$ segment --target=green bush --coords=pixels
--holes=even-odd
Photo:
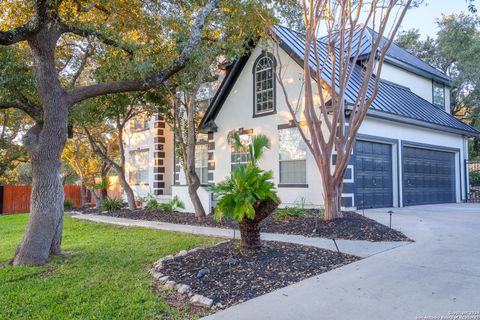
[[[72,199],[65,199],[64,202],[64,208],[67,209],[71,209],[74,205],[74,200]]]
[[[478,170],[470,172],[469,176],[469,180],[471,185],[480,185],[480,170]]]
[[[109,197],[105,197],[107,198],[103,198],[100,203],[100,209],[103,210],[111,211],[112,210],[121,209],[123,206],[123,202],[121,199],[117,198]]]
[[[286,207],[278,209],[277,209],[275,213],[275,217],[279,220],[285,220],[289,219],[302,218],[306,216],[306,211],[304,208],[300,207]]]
[[[172,212],[176,211],[180,208],[185,210],[185,205],[183,201],[180,200],[178,196],[176,196],[170,201],[166,203],[160,203],[155,197],[151,196],[149,196],[146,203],[145,208],[151,210],[159,210],[168,212]]]

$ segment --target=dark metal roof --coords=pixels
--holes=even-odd
[[[412,92],[408,88],[380,79],[378,93],[369,110],[367,115],[405,123],[465,135],[476,136],[480,134],[476,129],[464,123],[453,116]],[[200,124],[201,129],[208,129],[208,125],[212,123],[248,59],[250,55],[246,55],[235,63],[219,89]],[[303,68],[303,63],[305,44],[303,37],[299,34],[292,30],[281,26],[275,26],[273,30],[277,37],[281,42],[281,47]],[[355,66],[350,80],[345,91],[345,97],[347,104],[354,104],[362,81],[362,75],[360,66]],[[326,62],[323,67],[322,79],[331,85],[331,66]],[[316,62],[313,49],[308,61],[311,68],[316,71]],[[327,56],[327,50],[320,51],[322,61],[330,61]],[[373,90],[373,80],[369,87],[370,94]],[[326,45],[319,40],[319,47]]]
[[[445,73],[432,66],[394,43],[392,43],[387,52],[385,60],[399,67],[420,75],[440,82],[445,84],[449,84],[451,80]],[[358,30],[356,30],[352,38],[352,47],[355,48],[360,45],[359,56],[366,56],[370,54],[372,47],[372,38],[378,37],[378,33],[370,28],[366,28],[363,34]],[[387,39],[383,36],[380,43],[380,48],[386,45]],[[321,42],[325,42],[327,38],[323,37],[319,39]]]

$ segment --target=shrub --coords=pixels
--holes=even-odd
[[[480,170],[475,170],[477,171],[471,171],[469,175],[469,180],[471,185],[480,185]]]
[[[145,208],[149,209],[150,210],[159,210],[168,212],[172,212],[176,211],[180,208],[185,210],[185,205],[183,201],[180,200],[178,196],[174,196],[174,198],[170,201],[166,203],[160,203],[155,197],[151,196],[150,195],[147,199],[147,204],[146,202]]]
[[[67,209],[71,209],[74,205],[74,200],[72,199],[65,199],[64,202],[64,208]]]
[[[283,208],[277,209],[275,213],[275,217],[279,220],[283,220],[299,218],[305,217],[306,213],[306,209],[299,207],[285,207]]]
[[[105,197],[107,198],[103,198],[100,203],[100,209],[103,210],[111,211],[112,210],[121,209],[123,206],[123,202],[121,199],[112,197]]]

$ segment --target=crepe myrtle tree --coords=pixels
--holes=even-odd
[[[58,45],[62,38],[72,36],[78,42],[86,38],[93,38],[104,46],[118,48],[117,55],[129,55],[133,60],[138,46],[127,45],[117,37],[109,36],[112,32],[105,31],[109,25],[131,36],[127,41],[138,39],[145,35],[148,26],[155,28],[154,20],[161,17],[161,10],[155,11],[150,7],[156,4],[153,1],[147,9],[144,1],[129,2],[128,11],[123,1],[111,1],[109,8],[95,4],[91,6],[85,1],[39,0],[28,2],[10,0],[0,4],[3,14],[0,23],[0,45],[21,48],[20,42],[29,48],[34,70],[36,99],[30,101],[20,98],[9,101],[0,101],[0,108],[19,108],[39,120],[24,136],[23,142],[31,160],[33,174],[30,218],[22,239],[15,253],[12,264],[43,265],[51,255],[60,255],[63,224],[63,206],[64,194],[59,175],[61,163],[61,155],[67,139],[67,124],[69,112],[77,103],[93,97],[115,93],[148,90],[162,84],[187,64],[192,54],[202,40],[202,35],[209,15],[219,7],[219,0],[208,0],[183,19],[184,28],[182,36],[172,40],[173,34],[158,36],[161,43],[168,43],[171,49],[161,48],[160,52],[153,52],[162,60],[157,64],[147,65],[142,72],[118,72],[119,76],[126,79],[110,79],[100,82],[70,87],[61,81],[58,59],[61,49]],[[145,18],[141,21],[134,21],[143,29],[139,30],[121,30],[133,26],[132,21],[111,11],[122,9],[124,15],[134,10],[138,15]],[[24,16],[28,21],[23,24],[17,20]],[[108,20],[111,13],[117,20]],[[167,51],[169,55],[160,55]],[[68,68],[63,72],[69,72]]]
[[[341,198],[345,173],[358,131],[370,106],[377,95],[381,71],[386,54],[409,7],[413,6],[412,0],[376,0],[372,1],[352,0],[303,0],[302,4],[305,29],[305,49],[303,63],[304,105],[301,119],[289,97],[284,80],[281,61],[276,69],[277,77],[293,121],[310,151],[321,174],[325,212],[324,219],[329,220],[341,217]],[[361,68],[361,79],[353,104],[346,105],[346,92],[356,68]],[[371,44],[371,52],[365,55],[362,51],[362,41],[354,41],[356,36],[360,37],[367,36]],[[273,47],[280,62],[279,45],[280,40],[276,39],[277,46]],[[332,167],[332,155],[336,152],[336,165]],[[324,79],[336,79],[333,84]],[[325,33],[323,38],[319,40],[320,32]]]
[[[276,194],[274,183],[270,180],[274,177],[272,171],[266,171],[259,169],[258,162],[262,157],[265,150],[270,148],[270,142],[267,136],[263,135],[257,135],[253,136],[250,143],[242,143],[238,133],[233,133],[233,140],[235,147],[248,152],[249,157],[249,161],[245,166],[241,165],[236,167],[229,178],[210,188],[220,198],[215,209],[215,217],[218,221],[224,218],[232,219],[238,222],[241,235],[241,244],[243,249],[250,250],[258,249],[261,245],[260,238],[260,228],[259,223],[274,211],[278,206],[280,202]]]

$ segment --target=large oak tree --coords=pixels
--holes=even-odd
[[[16,94],[0,96],[11,100],[0,101],[0,109],[17,108],[29,114],[37,122],[24,137],[23,142],[31,160],[33,173],[30,220],[12,261],[13,265],[26,264],[42,265],[52,255],[60,254],[63,223],[63,190],[59,176],[61,161],[60,157],[66,143],[69,113],[76,104],[91,98],[116,93],[148,90],[166,83],[172,75],[184,68],[202,41],[220,42],[227,37],[245,38],[254,34],[256,25],[249,29],[248,19],[256,14],[255,1],[206,0],[202,1],[124,1],[38,0],[32,1],[8,0],[0,2],[0,46],[10,46],[30,59],[27,65],[34,70],[34,87],[32,95]],[[98,64],[117,70],[109,73],[110,77],[102,79],[101,74],[80,78],[84,70],[93,75]],[[88,62],[89,49],[84,46],[91,41],[96,48],[96,61]]]

